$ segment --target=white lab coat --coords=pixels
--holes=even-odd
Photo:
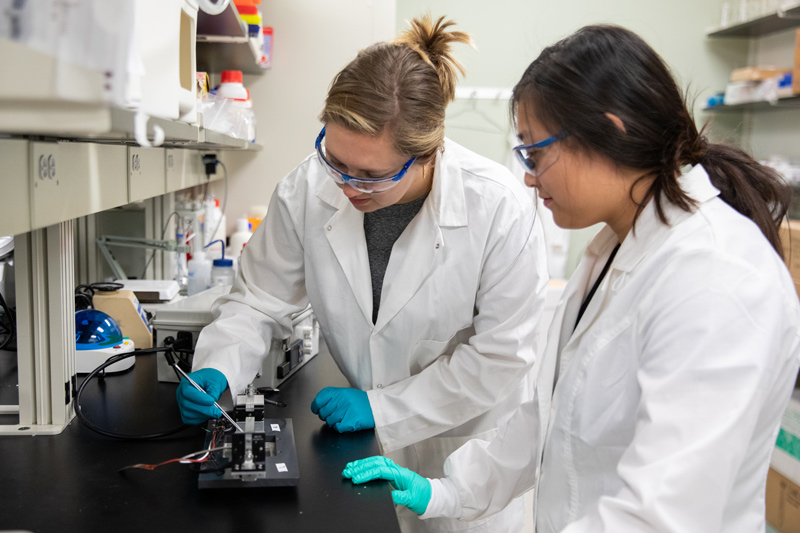
[[[257,373],[272,339],[289,335],[291,315],[311,302],[325,340],[341,371],[352,386],[367,391],[383,453],[429,477],[442,477],[444,458],[473,437],[490,438],[522,402],[528,400],[526,377],[534,363],[538,322],[548,281],[541,232],[530,197],[508,170],[447,140],[444,153],[437,157],[432,190],[420,211],[394,245],[386,271],[377,323],[373,326],[371,278],[361,212],[356,210],[312,155],[278,184],[266,217],[249,242],[241,258],[241,269],[230,294],[214,304],[215,321],[202,331],[196,349],[193,368],[216,368],[225,374],[232,391],[240,391]],[[451,518],[424,523],[414,517],[406,528],[461,529],[467,525]],[[490,521],[486,531],[515,531],[525,509],[516,501],[515,517],[506,528],[503,517]]]
[[[796,290],[782,261],[755,225],[722,201],[700,165],[681,177],[681,187],[700,204],[691,215],[671,205],[664,206],[672,226],[659,222],[652,201],[642,212],[634,232],[627,236],[574,334],[573,329],[580,305],[618,240],[608,226],[594,238],[565,291],[554,319],[541,365],[535,399],[521,407],[494,442],[472,441],[449,457],[445,468],[457,490],[465,518],[472,519],[489,513],[536,484],[537,533],[764,532],[765,478],[779,423],[800,365],[800,314]]]

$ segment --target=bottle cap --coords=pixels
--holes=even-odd
[[[234,262],[230,259],[216,259],[214,260],[213,261],[213,266],[216,267],[232,267]]]
[[[240,218],[238,219],[237,220],[237,232],[249,232],[250,230],[250,224],[247,218]]]
[[[202,251],[196,251],[192,254],[192,258],[197,260],[204,261],[206,258],[206,252]]]
[[[227,70],[226,71],[222,71],[221,76],[221,83],[243,83],[243,77],[241,71]]]

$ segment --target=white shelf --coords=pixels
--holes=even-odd
[[[800,26],[800,3],[796,2],[784,3],[778,12],[770,14],[751,20],[742,23],[721,27],[716,27],[709,29],[706,33],[708,38],[749,38],[762,36],[788,29]]]
[[[779,98],[776,102],[768,101],[747,102],[739,104],[729,105],[725,104],[721,105],[703,108],[703,111],[713,113],[740,112],[745,110],[750,111],[777,109],[800,109],[800,95],[790,96],[792,97]]]
[[[95,109],[95,120],[81,124],[77,127],[72,127],[53,120],[53,109],[39,110],[28,110],[25,128],[4,123],[0,116],[0,130],[12,137],[41,137],[77,141],[136,144],[134,135],[135,111],[107,106]],[[148,132],[152,132],[152,127],[156,125],[163,129],[165,136],[164,147],[224,150],[261,150],[260,145],[206,129],[201,126],[178,121],[151,117],[148,122]],[[70,108],[69,104],[65,103],[64,108]],[[69,112],[74,114],[76,109]]]

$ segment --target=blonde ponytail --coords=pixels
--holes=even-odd
[[[474,49],[474,44],[469,34],[459,31],[445,31],[456,23],[442,16],[434,23],[429,12],[419,18],[413,19],[410,23],[410,28],[401,33],[393,43],[407,46],[419,54],[423,61],[435,69],[439,78],[445,98],[448,103],[455,99],[455,88],[458,75],[465,76],[464,67],[453,57],[451,50],[451,43],[461,43],[471,45]]]
[[[388,130],[392,137],[395,150],[402,155],[417,157],[422,163],[433,157],[443,147],[445,110],[448,103],[454,99],[456,82],[459,74],[464,75],[464,69],[454,58],[451,51],[451,43],[472,44],[471,36],[461,31],[446,31],[456,23],[441,16],[435,23],[428,14],[411,21],[409,30],[404,31],[393,43],[379,43],[362,50],[333,80],[320,118],[324,123],[333,122],[359,133],[377,136]]]

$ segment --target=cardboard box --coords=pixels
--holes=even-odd
[[[108,292],[97,292],[93,298],[93,306],[98,310],[110,315],[118,324],[124,336],[130,338],[133,342],[136,349],[153,347],[152,334],[152,329],[142,308],[133,291],[127,290]]]
[[[780,237],[784,253],[784,260],[794,281],[797,288],[800,283],[800,220],[789,220],[788,222],[784,221],[781,226],[780,231]]]
[[[782,416],[779,432],[770,462],[770,466],[795,484],[800,486],[800,390],[795,390]]]
[[[767,523],[781,533],[800,533],[800,487],[770,467],[767,480],[766,493],[766,519]]]
[[[792,92],[795,94],[800,94],[800,29],[797,29],[795,37],[794,62],[792,84]]]
[[[763,81],[767,79],[782,75],[788,72],[792,72],[792,68],[779,68],[771,66],[763,66],[761,67],[747,67],[736,69],[732,71],[730,80],[731,82],[754,81]]]
[[[775,448],[771,458],[766,490],[766,519],[770,525],[781,533],[800,533],[800,390],[795,390],[782,416],[780,428]]]

